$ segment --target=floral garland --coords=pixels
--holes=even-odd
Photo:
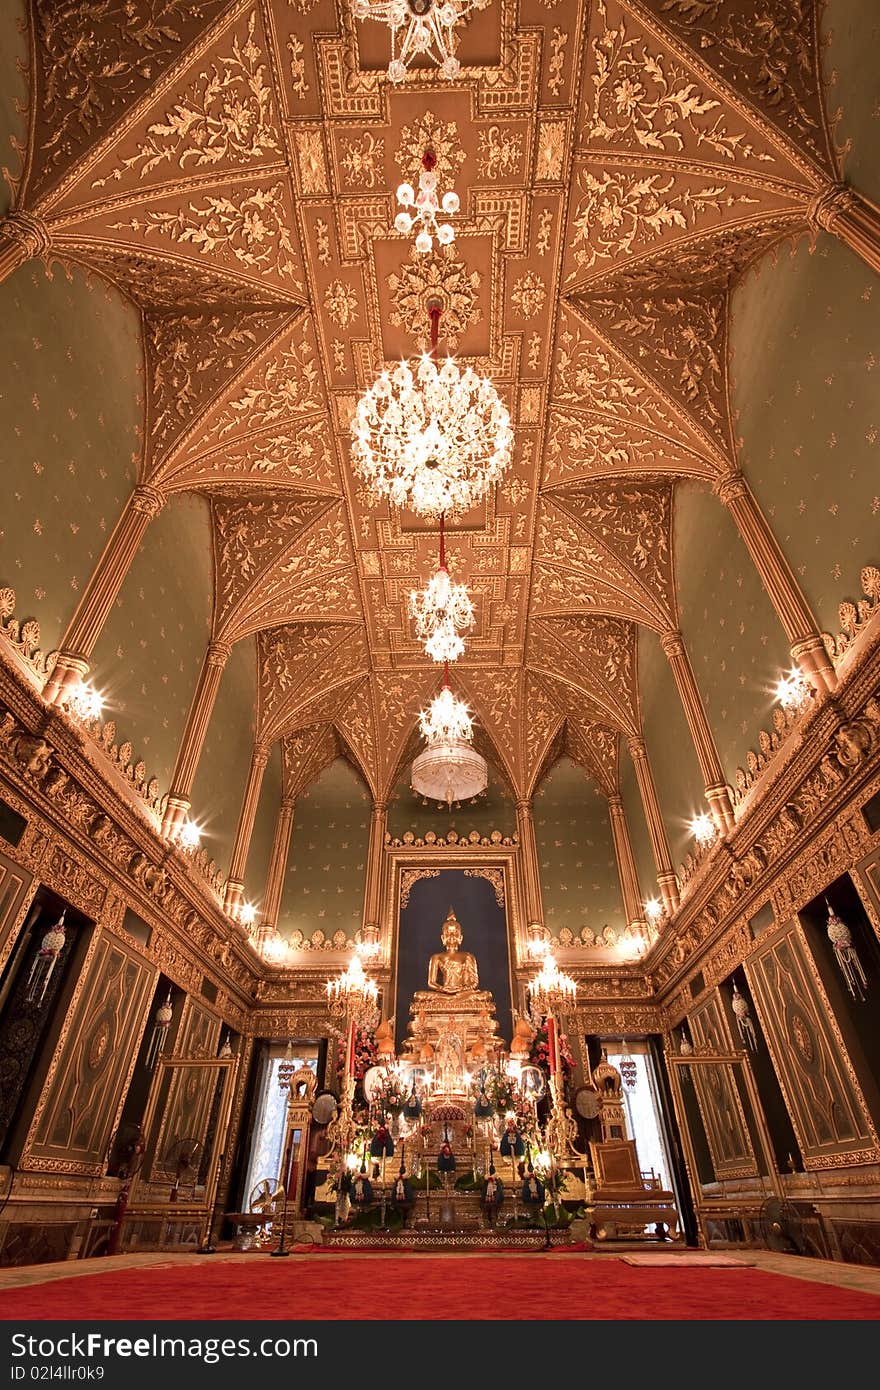
[[[377,1064],[379,1057],[378,1050],[372,1032],[359,1027],[356,1031],[354,1042],[354,1075],[356,1080],[361,1081],[369,1068]],[[337,1056],[337,1069],[339,1076],[343,1075],[345,1068],[346,1041],[344,1037],[339,1040]]]
[[[549,1076],[550,1072],[550,1060],[549,1041],[545,1021],[538,1030],[532,1043],[529,1058],[530,1062],[538,1066]],[[558,1049],[563,1079],[567,1081],[574,1071],[575,1063],[565,1034],[558,1030],[557,1037]]]

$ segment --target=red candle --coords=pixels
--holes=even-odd
[[[351,1079],[355,1077],[356,1064],[355,1045],[356,1028],[355,1021],[352,1019],[349,1025],[348,1044],[348,1074]]]
[[[548,1016],[546,1020],[548,1044],[549,1063],[551,1075],[555,1075],[558,1069],[558,1050],[555,1020],[552,1016]]]

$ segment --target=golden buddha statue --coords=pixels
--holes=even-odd
[[[478,987],[478,969],[476,959],[470,952],[460,950],[464,934],[451,906],[442,927],[441,938],[445,952],[435,954],[430,958],[428,972],[428,988],[451,996],[474,990]]]

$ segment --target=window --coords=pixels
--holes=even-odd
[[[283,1177],[281,1171],[285,1133],[285,1120],[288,1091],[279,1086],[279,1073],[282,1063],[292,1064],[294,1071],[305,1065],[317,1074],[318,1056],[318,1043],[293,1042],[291,1058],[284,1044],[275,1044],[270,1047],[258,1085],[258,1097],[253,1137],[242,1201],[243,1208],[248,1209],[250,1194],[264,1177],[274,1183]]]

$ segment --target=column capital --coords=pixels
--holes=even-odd
[[[295,796],[285,796],[281,798],[280,807],[281,814],[292,814],[294,810],[296,798]]]
[[[216,667],[224,667],[228,659],[231,652],[231,644],[223,641],[211,641],[208,645],[206,656],[206,665]]]
[[[647,756],[646,744],[644,738],[639,735],[632,735],[627,737],[627,745],[633,760],[644,760]]]
[[[807,207],[807,221],[813,230],[820,230],[832,231],[834,223],[841,214],[852,210],[858,205],[858,198],[854,190],[843,181],[835,181],[828,184],[818,192]]]
[[[371,814],[374,817],[378,817],[387,813],[388,807],[388,803],[384,801],[374,801],[372,805]]]
[[[157,488],[149,484],[138,484],[131,494],[130,504],[133,510],[145,514],[152,520],[162,509],[166,500],[164,494]]]
[[[20,247],[28,259],[36,257],[45,258],[51,247],[51,236],[46,222],[38,215],[23,209],[17,209],[10,212],[0,220],[0,235]]]
[[[531,799],[525,798],[520,798],[515,802],[517,812],[530,815],[533,809]]]
[[[726,474],[716,482],[714,489],[723,505],[728,506],[734,501],[747,495],[749,490],[744,474],[740,470]]]
[[[676,657],[685,655],[684,641],[681,631],[677,629],[671,629],[661,634],[660,640],[662,649],[669,659]]]
[[[623,802],[620,793],[612,793],[607,795],[607,801],[609,810],[612,815],[621,813],[623,810]]]
[[[256,740],[254,744],[252,756],[253,763],[257,766],[265,769],[271,752],[271,745],[260,740]]]

